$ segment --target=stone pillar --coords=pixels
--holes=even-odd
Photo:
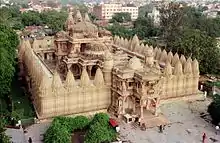
[[[140,122],[142,125],[144,117],[143,108],[144,108],[142,104],[141,107],[140,118]]]
[[[127,97],[123,97],[122,108],[122,114],[125,114],[125,109],[124,105],[126,98]]]
[[[50,60],[53,60],[53,53],[49,53]]]
[[[147,100],[147,104],[146,109],[149,110],[150,108],[151,103],[151,99],[148,98]]]
[[[88,74],[91,79],[91,74],[92,66],[90,64],[88,67]]]
[[[156,97],[155,107],[155,111],[154,115],[157,116],[158,116],[158,111],[160,99],[159,96],[157,99]]]
[[[77,57],[79,52],[80,52],[80,44],[72,44],[70,54],[69,53],[68,57]]]
[[[133,98],[133,111],[135,114],[136,110],[136,101],[134,96]]]

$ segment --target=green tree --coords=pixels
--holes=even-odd
[[[115,130],[109,125],[109,116],[105,113],[99,113],[94,116],[92,121],[91,122],[88,132],[86,133],[85,140],[86,143],[95,143],[110,142],[115,140],[117,136],[117,134]]]
[[[42,25],[42,21],[40,15],[40,13],[33,11],[29,11],[24,13],[23,13],[21,17],[22,17],[22,21],[25,26],[38,25],[36,26]]]
[[[154,6],[152,5],[154,4],[146,4],[146,5],[139,7],[138,12],[138,17],[145,17],[149,14],[147,13],[150,13],[152,12]]]
[[[90,13],[88,14],[92,22],[96,22],[95,21],[99,19],[96,17],[97,16],[91,13]]]
[[[62,141],[66,143],[69,143],[70,141],[72,131],[81,130],[88,128],[90,121],[87,117],[83,116],[77,116],[74,118],[70,117],[66,117],[58,116],[60,117],[55,117],[50,126],[47,130],[45,134],[44,135],[44,142],[47,143],[61,143]]]
[[[125,26],[121,26],[119,23],[113,23],[113,25],[107,27],[106,29],[110,31],[114,37],[114,35],[117,35],[121,37],[127,38],[131,38],[133,35],[133,29],[129,29],[124,27]]]
[[[14,67],[15,63],[16,53],[16,49],[19,43],[19,41],[16,33],[10,28],[4,25],[0,25],[0,65],[1,63],[0,70],[0,95],[1,97],[8,94],[10,91],[12,79],[14,75],[15,69]]]
[[[184,10],[184,15],[183,19],[184,23],[183,22],[183,27],[187,27],[193,29],[200,29],[198,30],[207,32],[208,35],[212,37],[219,37],[220,35],[220,19],[219,17],[215,18],[208,18],[204,15],[203,15],[202,11],[197,8],[189,7],[185,7]]]
[[[41,19],[43,23],[44,24],[50,27],[54,32],[59,32],[57,31],[63,30],[64,26],[66,20],[68,15],[67,12],[62,12],[64,11],[58,12],[54,10],[53,11],[49,11],[41,13]]]
[[[127,22],[131,21],[131,14],[127,12],[119,12],[121,13],[116,13],[113,15],[111,20],[109,21],[112,23],[116,22],[121,23]]]
[[[159,36],[161,34],[160,30],[161,32],[160,28],[154,26],[153,20],[151,18],[147,17],[138,17],[134,23],[134,27],[133,30],[136,35],[137,33],[137,36],[141,39],[145,39],[150,37]]]
[[[61,126],[63,125],[60,123],[61,122],[55,121],[51,123],[53,124],[49,127],[44,135],[44,142],[47,143],[71,143],[71,136],[67,129],[66,130],[65,126]]]
[[[191,58],[197,58],[197,59],[200,64],[200,72],[203,73],[214,73],[212,74],[218,73],[218,70],[220,58],[220,51],[217,45],[215,38],[213,38],[207,35],[207,33],[203,32],[199,31],[201,30],[189,29],[184,29],[178,37],[175,37],[175,39],[173,43],[171,43],[171,48],[168,47],[168,50],[172,50],[174,52],[178,52],[179,54],[183,54],[188,57],[191,56],[193,57]]]
[[[108,126],[103,126],[103,123],[101,122],[95,122],[95,123],[91,125],[87,134],[86,135],[85,139],[85,143],[95,143],[110,142],[114,140],[115,138],[116,140],[116,132]]]
[[[0,142],[3,143],[10,143],[10,139],[5,133],[5,124],[4,119],[3,121],[1,116],[0,123]]]
[[[11,6],[9,7],[4,7],[0,8],[1,17],[0,18],[0,23],[3,24],[4,24],[13,28],[14,29],[18,29],[18,30],[23,28],[23,25],[21,19],[21,15],[19,11],[19,8],[15,6]]]
[[[167,7],[163,7],[159,9],[160,13],[160,25],[162,28],[163,35],[164,39],[167,43],[168,46],[170,46],[170,42],[173,42],[175,37],[179,35],[180,34],[183,23],[184,10],[183,9],[180,5],[181,4],[175,3],[170,3]]]

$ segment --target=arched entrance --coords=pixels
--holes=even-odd
[[[65,80],[67,75],[68,69],[67,65],[65,64],[67,63],[61,62],[60,61],[58,68],[58,73],[59,73],[62,80]]]
[[[98,66],[96,65],[94,65],[91,70],[91,79],[93,80],[95,76],[96,72],[98,68]]]
[[[79,65],[78,64],[74,64],[72,65],[70,70],[71,70],[75,78],[76,79],[80,79],[81,71],[81,69]]]
[[[81,43],[80,46],[80,52],[84,52],[86,48],[86,43]]]
[[[133,104],[134,104],[131,97],[127,97],[123,105],[125,110],[125,114],[126,113],[132,114],[133,110]]]

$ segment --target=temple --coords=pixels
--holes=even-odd
[[[198,61],[189,57],[187,58],[183,55],[180,56],[176,53],[168,52],[159,48],[142,44],[136,35],[131,39],[126,39],[116,36],[113,38],[110,32],[95,25],[90,21],[88,14],[82,15],[78,10],[76,12],[70,12],[67,20],[65,24],[65,31],[60,31],[53,37],[46,37],[42,39],[34,39],[34,41],[22,40],[19,52],[19,62],[21,73],[28,83],[28,88],[32,95],[33,103],[39,119],[49,118],[60,115],[68,115],[86,113],[91,113],[101,111],[108,111],[119,117],[128,114],[137,116],[140,120],[144,119],[144,112],[148,111],[156,116],[159,114],[160,100],[169,100],[175,98],[187,97],[198,95],[199,68]]]

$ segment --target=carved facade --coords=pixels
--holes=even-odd
[[[32,43],[23,39],[19,52],[19,60],[22,73],[28,81],[30,92],[32,93],[34,105],[39,118],[47,118],[59,115],[65,115],[96,111],[108,108],[118,116],[126,114],[137,114],[141,120],[144,118],[144,110],[152,111],[157,115],[159,104],[161,99],[166,100],[173,98],[198,94],[199,67],[196,59],[192,60],[189,56],[187,60],[182,54],[180,58],[177,53],[173,56],[172,52],[167,53],[166,51],[159,48],[154,48],[147,45],[140,44],[139,38],[135,35],[131,40],[121,38],[117,36],[113,38],[109,32],[99,28],[92,24],[87,14],[83,17],[78,10],[76,13],[70,13],[65,26],[66,30],[57,33],[54,39],[46,40],[35,39]]]

